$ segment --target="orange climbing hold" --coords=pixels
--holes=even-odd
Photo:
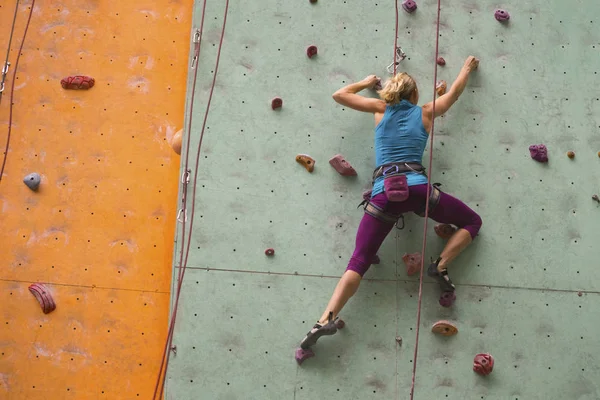
[[[575,157],[575,153],[573,151],[569,151],[568,150],[567,155],[570,159],[573,159]]]
[[[304,154],[300,154],[296,156],[296,161],[304,166],[308,172],[312,173],[314,170],[315,160],[311,157],[308,155]]]
[[[438,334],[445,336],[452,336],[458,333],[458,328],[454,324],[449,321],[443,320],[436,322],[432,327],[432,332]]]
[[[349,164],[341,154],[337,154],[329,160],[330,165],[340,174],[343,176],[356,176],[357,174],[356,170]]]
[[[91,77],[87,76],[82,76],[76,75],[78,76],[69,76],[61,80],[61,86],[65,89],[81,90],[85,90],[89,89],[93,87],[95,83],[95,79]]]
[[[182,137],[183,129],[180,129],[180,130],[176,132],[170,142],[170,144],[174,151],[179,155],[181,154],[182,141]]]
[[[48,289],[45,285],[41,284],[33,284],[29,286],[29,291],[33,294],[40,304],[44,313],[47,314],[55,310],[56,306],[54,301]]]
[[[446,81],[442,80],[436,84],[436,92],[438,96],[441,96],[445,94],[446,93],[447,85]]]

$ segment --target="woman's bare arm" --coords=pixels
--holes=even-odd
[[[465,61],[465,63],[459,74],[448,92],[435,100],[435,118],[445,114],[458,99],[463,92],[468,80],[469,74],[477,68],[479,61],[475,57],[471,56]],[[428,121],[432,121],[433,101],[426,104],[422,107],[424,116]]]
[[[379,82],[379,78],[374,75],[372,75],[359,82],[348,85],[340,89],[333,94],[333,99],[340,104],[362,112],[377,113],[381,113],[385,112],[385,101],[378,99],[365,97],[358,94],[357,93],[365,89],[374,87]]]

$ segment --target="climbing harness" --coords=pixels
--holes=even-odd
[[[398,163],[391,163],[382,165],[374,170],[373,174],[372,185],[380,177],[384,176],[386,179],[392,177],[403,175],[409,172],[413,172],[422,174],[426,176],[426,169],[420,163],[412,162],[402,162]],[[404,214],[395,214],[387,212],[380,207],[374,204],[366,197],[357,207],[363,206],[364,212],[385,223],[391,223],[396,225],[397,229],[401,230],[405,227]],[[435,183],[430,193],[429,200],[429,214],[439,202],[440,192],[438,188],[442,184]],[[425,206],[423,210],[417,211],[414,213],[422,217],[425,215]]]
[[[432,215],[431,214],[438,204],[440,199],[441,191],[437,188],[442,185],[439,183],[432,184],[429,196],[428,215]],[[417,215],[421,217],[426,217],[425,209],[425,205],[422,210],[413,212]]]
[[[376,179],[382,176],[390,177],[395,175],[402,174],[409,172],[421,173],[426,176],[426,171],[424,167],[419,163],[412,162],[406,163],[402,162],[400,163],[391,163],[383,165],[379,167],[374,170],[372,179],[374,184]]]

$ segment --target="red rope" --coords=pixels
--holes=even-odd
[[[13,70],[13,74],[11,86],[11,91],[9,109],[9,113],[8,132],[2,166],[0,170],[0,182],[1,182],[5,168],[6,163],[8,155],[12,128],[13,114],[13,110],[14,90],[20,56],[21,55],[32,16],[33,11],[35,4],[35,0],[33,0],[30,7],[30,10],[23,37],[17,56],[14,69]]]
[[[427,192],[424,227],[422,250],[422,255],[419,287],[418,308],[417,312],[416,333],[415,348],[413,360],[413,366],[410,399],[413,400],[416,375],[419,337],[421,313],[423,278],[423,273],[425,261],[425,254],[427,239],[427,232],[429,213],[429,202],[431,187],[432,166],[435,119],[436,92],[437,74],[437,60],[439,52],[439,40],[440,20],[441,0],[438,0],[437,7],[436,45],[434,63],[434,87],[433,94],[432,127],[430,135],[430,145],[429,168]]]
[[[182,285],[187,265],[189,255],[193,224],[195,212],[195,205],[199,159],[208,115],[215,86],[226,25],[229,4],[229,0],[226,0],[222,30],[221,35],[213,78],[200,136],[200,140],[197,149],[193,188],[191,203],[191,213],[189,229],[187,236],[187,247],[186,244],[186,233],[185,229],[187,204],[187,183],[184,182],[182,200],[184,213],[182,227],[182,250],[180,258],[177,286],[174,305],[166,344],[164,350],[158,377],[153,398],[155,399],[160,385],[160,391],[159,400],[163,396],[166,373],[170,356],[174,329],[179,303]],[[196,83],[198,74],[201,37],[203,29],[206,5],[206,0],[204,0],[200,30],[200,37],[195,49],[196,69],[194,76],[186,134],[187,140],[185,164],[185,174],[187,175],[189,163],[189,154],[191,130]],[[186,247],[184,259],[183,247]]]

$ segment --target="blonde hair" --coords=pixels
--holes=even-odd
[[[381,99],[385,101],[388,104],[395,104],[404,99],[408,100],[417,88],[416,82],[411,76],[404,72],[401,72],[387,80],[383,88],[378,93]]]

